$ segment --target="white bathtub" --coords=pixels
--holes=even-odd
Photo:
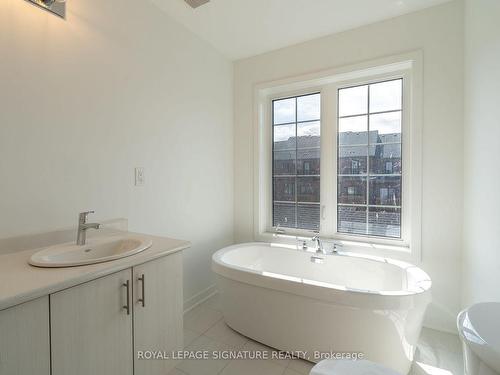
[[[221,295],[224,318],[228,325],[244,335],[274,348],[288,352],[307,351],[305,358],[316,363],[320,358],[314,356],[315,352],[328,353],[364,353],[364,358],[383,364],[406,375],[410,368],[426,308],[430,301],[431,279],[422,269],[406,263],[384,258],[337,255],[327,255],[322,263],[311,263],[311,253],[267,243],[247,243],[224,248],[214,254],[212,266],[217,275],[218,288]]]

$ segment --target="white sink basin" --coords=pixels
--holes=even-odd
[[[145,237],[130,235],[119,235],[88,239],[86,245],[80,246],[73,243],[69,243],[57,245],[45,248],[33,254],[29,261],[30,265],[41,267],[65,267],[85,265],[110,261],[136,254],[149,248],[152,244],[152,240]]]

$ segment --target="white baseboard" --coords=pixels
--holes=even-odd
[[[214,284],[199,293],[198,293],[192,297],[184,301],[184,314],[186,313],[195,307],[199,305],[217,293],[216,284]]]

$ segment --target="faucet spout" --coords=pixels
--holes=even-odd
[[[97,223],[87,223],[83,225],[82,224],[82,229],[100,229],[101,224]]]

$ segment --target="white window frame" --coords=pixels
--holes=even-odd
[[[254,136],[254,184],[255,197],[254,214],[254,236],[257,241],[296,243],[298,239],[307,238],[313,235],[313,231],[285,228],[285,233],[277,235],[272,223],[272,101],[280,98],[304,95],[317,92],[321,93],[321,174],[320,235],[342,243],[351,251],[420,262],[421,258],[421,210],[422,192],[421,183],[422,97],[422,53],[418,51],[299,77],[256,85],[254,93]],[[402,138],[402,195],[401,238],[395,239],[361,235],[354,235],[337,232],[337,102],[338,89],[355,85],[361,85],[399,78],[403,79]]]

